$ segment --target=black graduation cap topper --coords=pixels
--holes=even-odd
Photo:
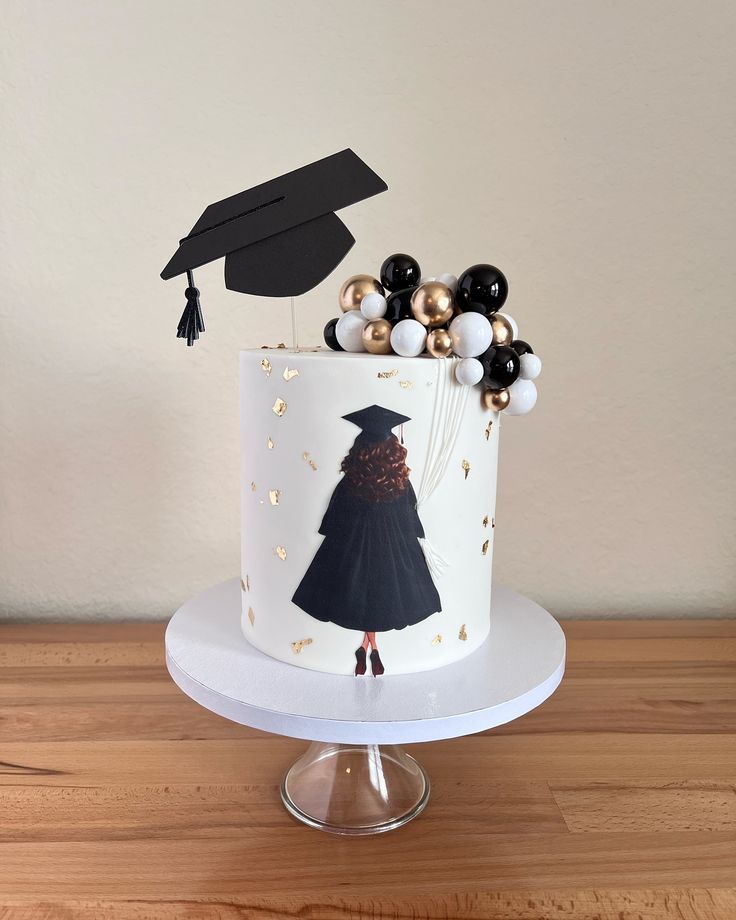
[[[342,418],[348,421],[360,428],[367,439],[373,441],[384,441],[391,435],[392,429],[411,420],[410,418],[381,406],[373,405],[347,415]]]
[[[225,257],[225,285],[227,289],[244,293],[274,297],[296,296],[312,289],[336,268],[356,241],[334,212],[386,190],[388,185],[349,148],[208,206],[161,273],[164,281],[187,272],[187,303],[178,328],[178,337],[185,337],[190,346],[204,329],[197,290],[194,285],[193,269]]]

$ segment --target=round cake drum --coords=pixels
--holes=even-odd
[[[536,603],[509,589],[494,586],[490,637],[465,659],[430,672],[390,675],[380,678],[337,675],[297,668],[259,652],[244,638],[240,625],[241,590],[238,578],[210,588],[184,605],[173,617],[166,632],[167,665],[173,679],[186,694],[206,708],[233,721],[278,734],[316,741],[374,745],[422,742],[465,735],[509,722],[538,706],[553,693],[563,677],[565,657],[565,636],[555,619]]]

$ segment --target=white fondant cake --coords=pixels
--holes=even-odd
[[[246,638],[262,652],[300,667],[341,674],[354,674],[361,642],[368,651],[367,674],[371,674],[371,651],[377,647],[386,676],[437,668],[471,654],[486,639],[490,626],[491,572],[500,415],[483,407],[478,392],[455,381],[456,358],[418,358],[279,349],[241,351],[242,537],[242,625]],[[406,452],[405,464],[394,462],[401,438]]]

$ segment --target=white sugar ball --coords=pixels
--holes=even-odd
[[[335,334],[338,342],[345,352],[360,352],[365,351],[362,338],[363,329],[368,321],[363,315],[360,310],[353,310],[345,312],[341,315],[335,327]]]
[[[519,328],[517,323],[513,317],[505,313],[499,312],[495,315],[505,318],[512,328],[512,332],[514,340],[519,338]]]
[[[387,302],[385,297],[377,292],[373,292],[366,295],[362,298],[360,306],[360,311],[367,320],[374,320],[384,317],[387,307]]]
[[[391,346],[395,353],[401,356],[412,357],[420,355],[425,347],[427,335],[427,329],[415,319],[406,319],[398,322],[391,332],[390,341]]]
[[[465,358],[457,363],[455,370],[455,375],[458,382],[463,385],[468,386],[473,386],[480,382],[484,372],[482,363],[475,358]]]
[[[455,294],[457,291],[458,285],[458,281],[457,277],[449,273],[444,273],[437,276],[436,280],[446,285]]]
[[[520,356],[520,372],[519,377],[526,380],[535,380],[541,372],[542,366],[541,360],[536,354],[530,353],[526,353]]]
[[[508,387],[509,399],[509,404],[504,411],[508,415],[514,415],[518,416],[526,414],[534,408],[537,400],[537,389],[534,383],[530,380],[519,378]]]
[[[491,344],[492,338],[492,328],[490,323],[484,315],[474,312],[468,312],[458,315],[451,323],[449,329],[454,353],[463,358],[476,357],[486,351]]]

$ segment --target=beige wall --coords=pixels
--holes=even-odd
[[[0,603],[9,617],[161,617],[198,589],[237,573],[239,534],[237,351],[289,336],[286,305],[224,291],[221,262],[198,272],[209,331],[197,348],[187,349],[172,336],[183,304],[183,285],[159,281],[159,272],[206,203],[350,145],[390,182],[391,191],[345,214],[358,243],[334,277],[301,300],[302,339],[317,342],[323,323],[336,312],[336,286],[348,273],[376,269],[387,252],[409,249],[432,274],[487,259],[503,267],[511,282],[508,307],[545,361],[536,413],[504,423],[495,576],[567,615],[722,615],[734,613],[735,150],[736,15],[733,3],[609,2],[242,2],[47,2],[6,2],[2,40],[2,329],[0,483],[2,510]]]

